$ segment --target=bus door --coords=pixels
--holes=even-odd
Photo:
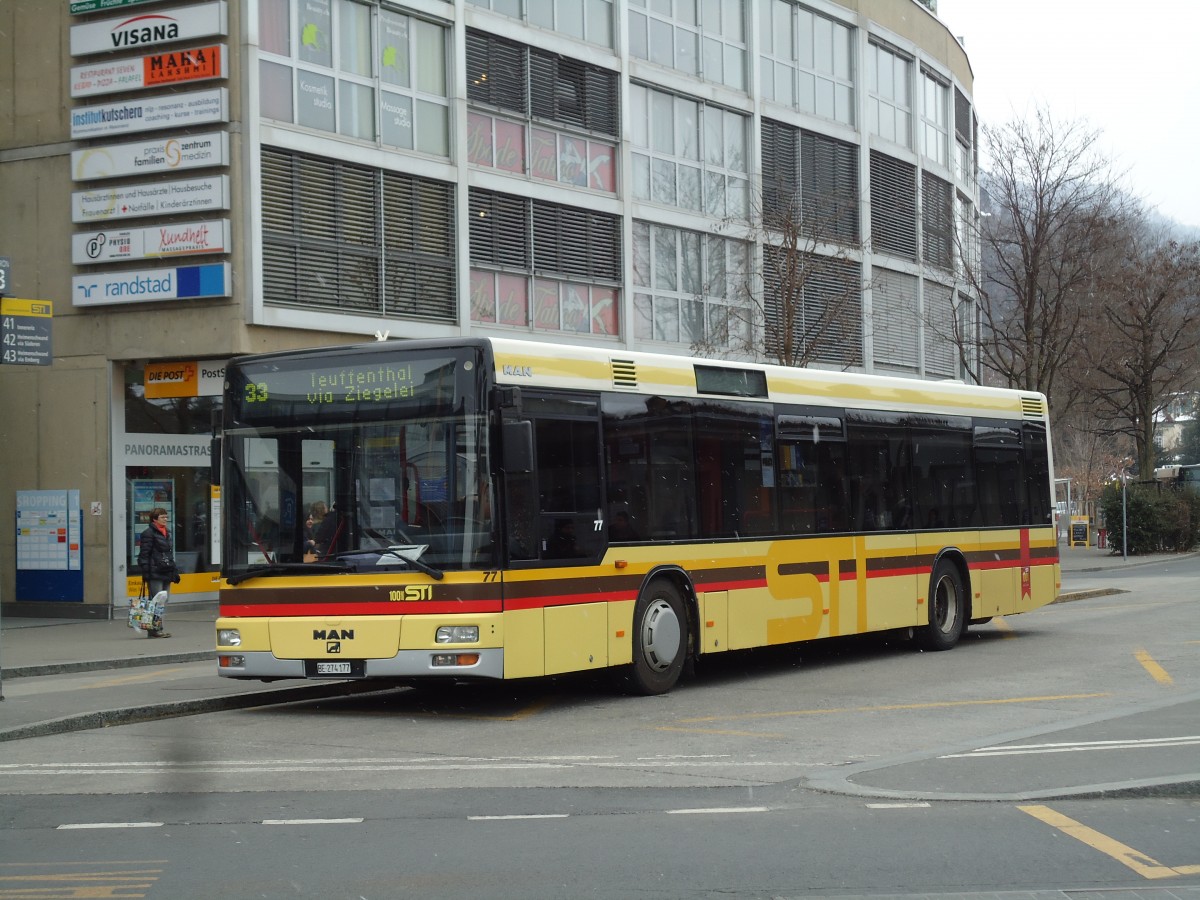
[[[532,472],[505,474],[508,557],[514,561],[552,561],[570,566],[597,561],[607,547],[605,514],[602,504],[601,452],[598,397],[591,395],[524,394],[522,400],[522,416],[531,423],[533,450]]]
[[[911,453],[907,427],[900,416],[872,411],[847,410],[847,456],[851,529],[862,534],[856,541],[861,602],[865,598],[864,617],[857,625],[861,631],[905,627],[920,620],[916,598],[925,596],[928,577],[924,574],[918,575],[913,564],[916,552],[911,484]]]

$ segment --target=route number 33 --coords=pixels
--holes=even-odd
[[[266,402],[269,396],[268,391],[268,386],[264,383],[246,383],[244,391],[244,398],[246,403]]]

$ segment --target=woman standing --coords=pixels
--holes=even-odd
[[[170,585],[181,581],[173,554],[173,542],[167,527],[167,510],[156,506],[150,513],[149,525],[141,535],[138,564],[151,599],[161,591],[169,593]],[[170,634],[162,630],[162,620],[159,616],[154,629],[147,631],[147,638],[168,638]]]

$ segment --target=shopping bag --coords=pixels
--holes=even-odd
[[[143,587],[143,592],[131,607],[129,614],[129,624],[132,629],[144,631],[159,631],[162,627],[162,615],[169,595],[166,590],[159,591],[153,598],[147,596],[147,591]]]

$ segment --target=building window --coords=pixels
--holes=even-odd
[[[872,41],[868,47],[867,73],[868,83],[868,131],[884,139],[911,149],[912,145],[912,95],[911,78],[912,60]]]
[[[872,322],[874,351],[873,358],[876,367],[914,373],[918,372],[918,351],[919,315],[917,295],[918,279],[914,276],[875,267],[873,275],[872,288],[873,295]]]
[[[264,146],[262,150],[263,296],[267,304],[407,320],[421,320],[453,324],[457,322],[454,252],[454,185]]]
[[[475,189],[470,192],[471,321],[542,331],[610,335],[619,335],[620,219],[590,210]]]
[[[928,71],[922,69],[923,99],[921,114],[921,149],[926,158],[945,168],[949,168],[949,124],[948,120],[949,86]]]
[[[260,115],[266,119],[280,121],[384,146],[420,152],[444,158],[449,156],[449,97],[446,50],[448,28],[392,9],[345,0],[259,0],[259,29]]]
[[[689,347],[702,344],[716,348],[743,348],[749,335],[748,314],[739,300],[743,293],[748,272],[748,247],[742,242],[713,235],[643,222],[633,222],[633,271],[635,318],[635,337],[639,340],[681,344]]]
[[[701,212],[719,218],[746,215],[749,209],[747,163],[747,117],[703,102],[637,85],[630,85],[633,196],[637,199]]]
[[[762,51],[760,58],[760,86],[763,97],[801,112],[850,125],[854,125],[854,29],[787,0],[769,0],[760,17],[760,36]]]
[[[925,263],[945,271],[950,271],[953,263],[954,217],[953,203],[954,191],[951,184],[925,171],[922,175],[922,258]]]
[[[799,228],[814,241],[859,242],[859,200],[858,147],[847,142],[764,118],[762,122],[763,212],[768,225],[788,230]]]
[[[617,145],[618,121],[617,78],[616,73],[472,30],[467,36],[468,99],[473,107],[468,116],[468,159],[472,164],[605,193],[615,193],[617,186]]]
[[[917,258],[917,214],[916,167],[872,149],[870,156],[871,237],[874,250],[892,254],[915,262]]]
[[[616,192],[616,144],[530,126],[525,123],[471,111],[468,115],[468,160],[475,165],[608,193]]]
[[[974,210],[970,199],[958,192],[955,199],[955,274],[968,275],[975,272],[979,256],[975,225]]]
[[[745,30],[746,17],[744,0],[628,0],[629,55],[739,90],[745,90],[747,52]]]
[[[582,40],[609,48],[613,47],[613,0],[537,0],[523,5],[521,0],[467,0],[471,4]]]
[[[517,114],[524,118],[616,138],[619,130],[618,78],[615,72],[470,29],[466,37],[467,95],[472,106],[489,107]]]
[[[805,356],[813,362],[843,366],[860,365],[862,360],[862,282],[860,265],[854,261],[766,244],[763,249],[764,345],[767,353],[778,359],[784,352],[784,342],[790,340],[794,357]]]
[[[955,329],[955,313],[952,301],[953,293],[950,287],[926,281],[924,285],[925,325],[924,331],[925,359],[925,376],[930,377],[954,378],[957,374],[957,360],[958,356]]]

